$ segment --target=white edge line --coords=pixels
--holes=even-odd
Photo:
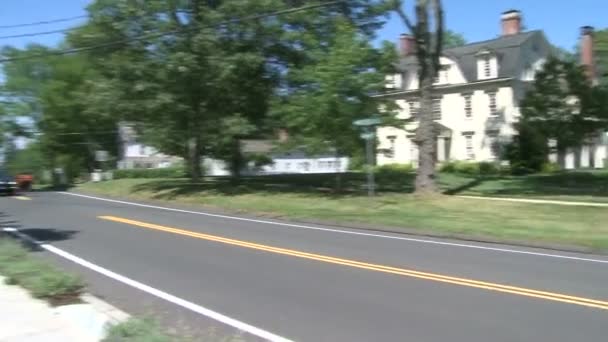
[[[213,217],[227,219],[287,227],[345,234],[381,238],[446,246],[467,248],[498,252],[545,257],[578,261],[608,264],[608,260],[586,258],[555,254],[535,252],[511,249],[504,248],[490,247],[469,244],[453,243],[440,241],[412,238],[359,232],[337,229],[323,228],[311,226],[253,219],[194,211],[157,206],[138,203],[104,198],[67,192],[58,192],[61,194],[115,203],[154,209]]]
[[[579,202],[571,201],[564,201],[548,200],[534,199],[512,198],[489,197],[479,196],[474,196],[463,195],[455,197],[466,199],[473,199],[484,200],[499,201],[516,202],[523,203],[546,204],[554,205],[573,206],[601,207],[608,207],[608,203]]]
[[[291,342],[293,341],[229,317],[191,302],[139,282],[87,261],[79,257],[44,242],[38,241],[14,228],[3,228],[4,231],[17,235],[21,238],[29,241],[50,252],[60,256],[82,266],[125,284],[192,311],[225,324],[241,331],[249,333],[272,342]]]

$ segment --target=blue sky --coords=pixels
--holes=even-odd
[[[461,33],[471,42],[493,38],[499,33],[499,14],[508,9],[520,9],[523,13],[525,24],[529,29],[543,29],[552,43],[568,49],[574,48],[578,37],[579,27],[586,25],[594,26],[598,29],[608,27],[608,0],[579,0],[575,1],[559,0],[445,0],[447,27],[452,30]],[[91,0],[0,0],[0,26],[33,22],[81,15],[86,14],[84,8]],[[71,22],[11,29],[0,29],[0,36],[55,30],[71,27],[83,21],[76,20]],[[54,35],[9,39],[0,39],[0,45],[15,45],[21,47],[30,42],[34,42],[51,45],[57,44],[62,38],[61,34]],[[379,39],[396,41],[400,33],[404,31],[400,22],[393,17],[379,33]],[[415,0],[405,0],[406,8],[410,11]]]

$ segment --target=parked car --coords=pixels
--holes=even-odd
[[[12,195],[16,193],[17,188],[17,184],[14,178],[9,175],[6,171],[2,170],[0,170],[0,194],[7,195]]]

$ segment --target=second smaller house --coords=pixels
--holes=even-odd
[[[300,150],[296,150],[283,153],[279,153],[271,154],[272,164],[264,166],[260,173],[265,174],[281,174],[298,173],[303,174],[326,173],[340,173],[348,171],[349,161],[349,157],[337,156],[334,154],[318,154],[312,155]]]
[[[243,174],[248,175],[296,174],[342,173],[348,170],[349,162],[349,158],[330,153],[320,154],[310,154],[300,149],[282,152],[275,152],[275,142],[271,140],[242,140],[242,150],[245,155],[265,155],[270,159],[270,163],[256,168],[255,162],[250,162],[246,169],[242,170]],[[213,176],[228,176],[230,173],[226,163],[218,159],[205,158],[203,163],[206,175]]]

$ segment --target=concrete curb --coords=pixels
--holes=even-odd
[[[86,293],[80,296],[82,303],[52,307],[47,303],[32,297],[28,291],[28,296],[32,302],[42,303],[52,311],[52,314],[59,317],[70,326],[77,330],[81,336],[85,336],[86,340],[96,341],[100,341],[106,336],[108,329],[112,326],[125,321],[129,319],[130,315],[108,303],[90,294]],[[39,244],[41,243],[24,234],[20,233],[16,230],[9,230],[2,228],[0,233],[8,233],[15,238],[28,243]],[[4,279],[0,274],[0,280],[4,285]],[[27,292],[24,288],[23,291]]]
[[[53,308],[53,312],[65,320],[72,326],[79,330],[83,334],[90,336],[96,341],[102,340],[107,334],[108,329],[112,326],[125,321],[130,317],[130,315],[106,302],[89,294],[85,294],[80,297],[84,303],[80,304],[67,305]]]
[[[107,303],[89,294],[85,294],[81,296],[83,303],[53,307],[45,301],[34,298],[27,290],[15,285],[5,285],[4,277],[0,275],[0,288],[4,288],[5,293],[16,295],[18,299],[13,303],[18,303],[22,311],[25,305],[33,310],[33,314],[39,316],[38,320],[31,321],[28,326],[12,326],[14,337],[45,334],[50,331],[61,334],[62,338],[74,338],[74,341],[101,341],[106,335],[109,327],[127,320],[130,316],[126,313]]]

